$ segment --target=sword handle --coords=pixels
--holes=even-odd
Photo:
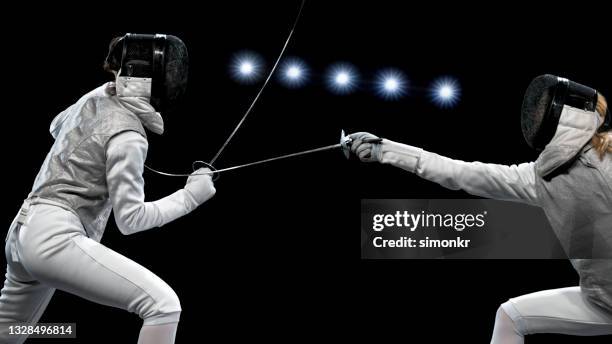
[[[211,170],[212,180],[213,182],[217,180],[220,176],[220,173],[217,173],[217,169],[210,163],[205,162],[200,160],[192,162],[192,169],[195,173],[200,167],[197,167],[198,163],[203,165]]]

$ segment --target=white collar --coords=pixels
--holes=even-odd
[[[582,148],[589,142],[599,127],[600,123],[600,117],[598,113],[575,108],[564,105],[554,137],[538,157],[537,172],[543,178],[575,158],[580,153]]]

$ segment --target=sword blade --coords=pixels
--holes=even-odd
[[[271,162],[290,158],[314,153],[319,152],[341,148],[341,144],[335,144],[331,145],[307,150],[275,157],[265,159],[253,162],[243,164],[225,168],[219,169],[205,174],[211,174],[229,171],[238,169],[257,165]]]
[[[197,174],[193,173],[189,174],[183,173],[170,173],[157,170],[152,168],[147,165],[144,165],[146,169],[158,174],[166,176],[175,177],[188,177],[194,175],[211,175],[219,173],[262,164],[304,155],[340,148],[343,148],[342,143],[306,150],[294,153],[287,154],[280,156],[265,159],[257,161],[234,166],[220,169],[216,169],[212,171],[205,173],[199,173]],[[201,162],[206,165],[211,166],[210,164]]]

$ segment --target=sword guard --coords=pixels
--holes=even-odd
[[[350,157],[350,147],[353,141],[351,137],[346,135],[344,130],[342,130],[341,133],[340,142],[340,146],[346,158],[349,159]]]
[[[217,172],[217,168],[216,168],[210,163],[199,160],[198,161],[194,161],[192,164],[192,169],[195,173],[198,169],[202,167],[197,165],[199,164],[203,165],[211,170],[212,180],[213,182],[217,180],[220,176],[220,173],[215,173]]]

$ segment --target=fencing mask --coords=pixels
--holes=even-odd
[[[174,107],[186,91],[188,72],[188,57],[186,45],[176,36],[160,34],[134,34],[128,33],[111,46],[105,62],[108,68],[119,72],[117,77],[118,81],[124,81],[125,85],[129,85],[150,96],[151,105],[159,112],[167,112]]]
[[[609,130],[611,117],[608,111],[603,122],[601,116],[597,111],[597,106],[599,94],[595,89],[552,75],[543,75],[535,78],[528,87],[523,101],[521,121],[522,129],[526,141],[533,148],[541,152],[537,160],[536,171],[541,177],[546,177],[574,160],[591,139],[596,132]]]
[[[523,100],[521,123],[524,138],[531,147],[540,151],[552,140],[556,132],[562,112],[566,106],[599,116],[596,112],[598,97],[598,92],[594,89],[566,79],[551,75],[542,75],[535,78],[528,87]],[[600,127],[600,131],[609,130],[612,117],[608,111],[604,124]]]

